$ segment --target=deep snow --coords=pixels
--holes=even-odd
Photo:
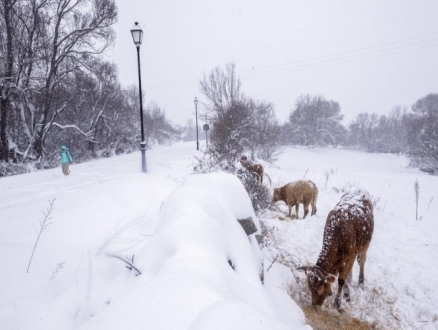
[[[148,153],[148,175],[140,172],[140,158],[138,153],[71,166],[71,176],[63,177],[60,168],[1,179],[0,221],[4,229],[0,235],[1,283],[5,283],[0,300],[0,329],[122,329],[143,329],[146,324],[148,329],[271,329],[306,329],[303,313],[283,289],[278,289],[282,281],[277,271],[269,275],[264,286],[260,283],[259,273],[262,262],[262,255],[253,234],[248,238],[236,219],[251,217],[258,223],[245,190],[236,177],[226,174],[192,175],[193,144],[182,143],[167,147],[160,147]],[[49,201],[55,199],[52,223],[42,235],[29,271],[25,273],[36,235],[35,230]],[[122,261],[109,257],[109,253],[130,258],[135,254],[134,263],[143,273],[139,276],[126,268]],[[56,266],[63,262],[63,267],[55,274]],[[228,259],[233,263],[234,271],[228,263]]]
[[[140,154],[136,153],[71,166],[72,175],[64,178],[60,168],[0,179],[0,260],[1,264],[0,329],[99,329],[101,325],[108,329],[121,325],[135,330],[140,321],[147,321],[160,329],[221,329],[233,326],[237,329],[264,329],[273,324],[288,328],[303,327],[303,316],[296,304],[286,295],[287,290],[301,305],[311,302],[303,273],[287,268],[276,262],[265,275],[265,286],[260,285],[250,260],[242,264],[250,271],[244,275],[232,270],[226,262],[219,265],[214,260],[223,260],[224,251],[233,251],[234,247],[215,234],[226,228],[235,236],[240,228],[227,226],[219,229],[217,219],[212,221],[204,236],[193,229],[203,217],[215,218],[204,211],[188,209],[196,216],[160,218],[160,209],[167,214],[172,213],[164,202],[168,197],[181,201],[184,196],[184,180],[192,171],[192,155],[196,153],[194,143],[180,143],[167,147],[159,147],[147,153],[149,174],[140,173]],[[262,214],[260,219],[270,231],[269,236],[275,242],[263,250],[265,270],[282,248],[292,260],[288,265],[315,263],[321,248],[323,228],[327,214],[339,201],[343,191],[355,187],[367,189],[376,203],[374,236],[371,243],[365,268],[365,290],[356,289],[358,270],[354,269],[354,284],[351,289],[352,303],[342,303],[346,313],[377,324],[382,328],[403,328],[438,329],[438,288],[436,255],[438,251],[436,236],[438,225],[438,178],[406,167],[408,161],[404,156],[364,153],[350,150],[285,148],[275,165],[265,164],[265,171],[277,187],[304,177],[315,182],[319,188],[318,215],[301,220],[291,220],[285,217],[287,206],[279,203],[282,212],[272,211]],[[35,240],[42,213],[55,198],[52,223],[42,235],[27,275],[26,269]],[[144,272],[140,277],[127,269],[122,261],[108,257],[106,252],[135,258],[134,263]],[[415,220],[414,182],[417,178],[420,184],[419,221]],[[164,233],[175,233],[182,222],[183,241]],[[228,209],[236,218],[232,205],[235,198],[231,198]],[[331,311],[333,301],[328,299],[324,307]],[[181,197],[172,197],[172,192],[179,187]],[[63,267],[51,279],[58,264],[63,262]],[[235,251],[241,259],[248,252]],[[172,318],[185,321],[178,324],[172,323]],[[215,244],[204,237],[215,237]]]

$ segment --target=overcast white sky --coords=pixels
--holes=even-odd
[[[438,92],[438,0],[357,0],[353,1],[297,0],[183,0],[118,0],[119,19],[115,27],[117,33],[116,44],[113,50],[107,52],[108,58],[118,65],[122,85],[138,84],[136,51],[129,31],[137,20],[145,33],[141,50],[142,82],[146,97],[145,103],[155,101],[165,110],[168,118],[175,124],[184,124],[190,118],[194,119],[194,97],[202,98],[199,88],[199,80],[217,66],[223,67],[228,62],[234,62],[242,81],[244,92],[252,97],[274,103],[277,116],[281,123],[286,120],[298,96],[303,93],[321,94],[328,99],[339,101],[346,125],[360,112],[375,112],[386,115],[395,105],[411,105],[419,98],[431,92]]]

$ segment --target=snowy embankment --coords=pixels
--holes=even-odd
[[[0,179],[0,226],[0,252],[2,292],[0,296],[0,323],[2,329],[119,329],[123,328],[174,329],[269,329],[306,328],[302,313],[283,288],[282,270],[271,270],[262,285],[259,278],[260,254],[253,237],[249,240],[235,218],[255,217],[246,194],[236,177],[210,175],[208,180],[193,176],[184,181],[191,171],[192,147],[192,143],[159,148],[148,152],[148,174],[140,174],[140,157],[138,153],[71,166],[72,175],[63,177],[60,168]],[[28,272],[26,271],[37,234],[42,213],[55,198],[54,207],[49,226],[42,234]],[[128,271],[124,262],[107,254],[134,257],[134,264],[142,273],[139,277],[134,270]],[[229,266],[228,259],[233,263],[234,269]]]
[[[315,264],[321,249],[324,225],[327,215],[335,206],[344,192],[356,187],[363,188],[369,191],[375,204],[374,211],[375,227],[365,266],[365,287],[363,291],[357,287],[359,268],[356,262],[353,270],[354,276],[351,292],[351,304],[343,302],[344,314],[355,316],[372,324],[378,328],[389,329],[438,329],[438,264],[436,257],[438,250],[438,177],[431,176],[414,169],[407,168],[408,160],[403,156],[387,154],[370,154],[349,150],[284,148],[279,160],[275,166],[266,169],[275,186],[281,186],[291,181],[304,178],[314,181],[319,188],[318,209],[316,216],[308,217],[304,220],[291,220],[285,217],[288,208],[283,203],[279,203],[282,212],[268,212],[261,217],[267,228],[272,241],[271,258],[282,253],[286,258],[281,261],[291,266],[296,265]],[[293,269],[293,275],[287,283],[291,294],[302,306],[307,306],[311,301],[304,274]],[[416,220],[414,184],[417,178],[420,186],[420,194],[418,210],[420,220]],[[333,296],[324,303],[326,311],[336,313],[333,307]],[[302,207],[300,217],[304,216]]]

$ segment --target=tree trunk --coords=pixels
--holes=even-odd
[[[9,160],[9,150],[7,138],[8,111],[10,106],[9,98],[10,92],[10,87],[12,82],[13,60],[12,26],[12,7],[16,0],[2,0],[3,7],[4,19],[6,30],[6,64],[3,84],[0,88],[0,110],[1,114],[0,123],[0,160],[7,161]]]

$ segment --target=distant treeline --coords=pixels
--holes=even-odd
[[[321,96],[301,96],[298,100],[289,117],[289,122],[282,126],[281,143],[286,144],[298,144],[310,146],[335,146],[340,145],[363,150],[369,152],[394,153],[405,153],[411,160],[411,165],[432,173],[438,173],[438,94],[428,94],[417,101],[409,108],[396,105],[387,115],[378,115],[374,113],[361,113],[349,124],[348,129],[342,126],[340,121],[343,117],[340,113],[340,108],[337,102],[327,101]]]

